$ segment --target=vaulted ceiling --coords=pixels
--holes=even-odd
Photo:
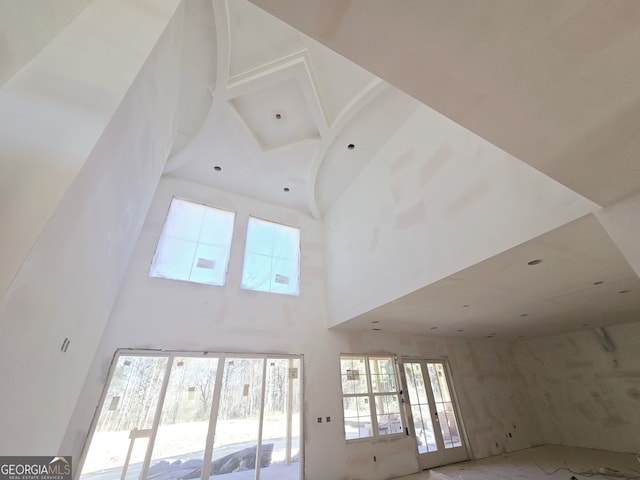
[[[246,1],[214,2],[186,2],[187,14],[192,19],[208,18],[202,11],[213,7],[214,24],[207,26],[200,20],[200,34],[195,30],[186,31],[186,36],[210,38],[208,43],[194,44],[192,65],[205,59],[215,59],[210,66],[198,70],[209,73],[199,80],[206,88],[189,88],[186,92],[207,92],[209,99],[193,94],[183,102],[185,114],[181,126],[191,122],[196,126],[182,127],[165,173],[300,210],[320,218],[383,144],[406,119],[418,102],[351,62]]]
[[[181,73],[181,101],[175,120],[176,137],[164,173],[286,207],[322,219],[397,133],[422,109],[432,109],[494,145],[495,152],[542,172],[540,184],[563,185],[594,212],[640,192],[640,88],[640,3],[634,0],[589,1],[585,0],[491,0],[483,2],[425,0],[398,2],[375,0],[186,0]],[[452,335],[497,336],[516,338],[633,321],[640,318],[640,279],[594,215],[587,215],[432,283],[342,323],[341,328]],[[7,41],[0,45],[0,86],[82,10],[90,0],[59,0],[54,13],[39,2],[26,2],[20,11],[0,2],[0,24]],[[538,258],[544,261],[535,266],[527,263]],[[455,168],[464,176],[464,165]]]
[[[585,1],[546,2],[414,2],[394,3],[363,0],[260,0],[228,2],[213,0],[215,59],[208,86],[211,105],[200,129],[185,132],[168,163],[167,173],[322,217],[416,109],[431,107],[583,196],[604,207],[640,190],[639,136],[635,134],[640,123],[640,77],[640,22],[640,4],[618,1],[615,9]],[[343,323],[342,328],[437,334],[523,337],[637,320],[640,310],[640,280],[594,216],[580,219]],[[544,259],[539,266],[527,266],[527,260]],[[193,106],[202,109],[204,102],[194,99]]]

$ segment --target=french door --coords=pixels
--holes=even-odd
[[[173,353],[169,354],[125,351],[116,356],[101,403],[101,408],[92,428],[90,444],[82,459],[81,480],[147,480],[208,479],[301,480],[302,474],[300,444],[302,421],[301,356],[287,356]]]
[[[418,457],[421,469],[425,469],[457,462],[468,459],[462,427],[448,377],[448,371],[444,360],[406,359],[402,361],[405,385],[408,396],[408,412],[412,433],[416,437]]]

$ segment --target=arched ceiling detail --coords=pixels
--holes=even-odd
[[[300,210],[319,218],[372,157],[371,146],[380,144],[381,138],[394,132],[406,118],[400,109],[388,114],[389,105],[380,95],[389,90],[407,98],[405,103],[415,102],[361,68],[246,1],[212,0],[211,23],[215,23],[215,52],[198,52],[208,58],[215,54],[215,79],[207,86],[194,86],[201,91],[191,98],[211,97],[210,106],[199,131],[180,136],[164,172],[219,188],[230,189],[250,197]],[[347,151],[335,142],[353,143],[358,136],[358,152]],[[256,175],[262,180],[257,186],[254,179]],[[370,155],[364,154],[368,143]],[[354,134],[352,141],[344,136]],[[358,114],[366,108],[367,115]]]

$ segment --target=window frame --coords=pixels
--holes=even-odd
[[[243,264],[241,273],[240,286],[242,290],[281,295],[299,297],[301,293],[301,258],[302,228],[284,223],[252,215],[248,215],[243,259]],[[273,265],[273,260],[282,260],[286,261],[293,260],[297,262],[296,275],[295,281],[296,287],[294,291],[288,292],[279,291],[271,289],[271,284],[274,280],[270,278],[269,285],[269,289],[256,289],[245,285],[245,273],[247,266],[247,255],[264,256],[270,259],[270,275],[277,275],[274,270]],[[248,251],[248,247],[250,239],[250,226],[252,220],[274,225],[276,227],[283,227],[287,229],[292,229],[297,231],[297,241],[296,258],[287,258],[275,256],[273,253],[274,242],[272,242],[271,248],[271,252],[268,256],[258,252]]]
[[[226,287],[227,280],[231,258],[237,218],[237,212],[226,208],[215,206],[205,202],[172,195],[170,199],[169,203],[156,244],[147,274],[147,278],[154,278],[217,287]],[[154,274],[155,263],[162,245],[168,239],[172,239],[173,237],[165,237],[165,230],[171,214],[171,211],[174,201],[190,204],[207,208],[230,215],[231,219],[231,224],[229,240],[225,258],[226,262],[224,266],[224,270],[221,283],[213,283],[200,281],[191,278],[199,246],[210,246],[222,248],[227,247],[226,242],[221,242],[209,243],[201,242],[199,237],[197,241],[182,239],[176,236],[175,238],[179,240],[195,244],[194,258],[193,258],[189,273],[188,278],[174,278],[178,276],[160,275]]]
[[[391,354],[366,354],[340,353],[340,373],[342,397],[343,405],[342,409],[343,419],[343,438],[347,443],[396,438],[407,435],[407,428],[406,417],[403,405],[401,382],[400,374],[398,366],[399,362],[397,355]],[[369,413],[371,420],[371,435],[366,437],[352,438],[347,438],[347,434],[345,426],[345,421],[344,399],[349,398],[358,398],[365,397],[368,399]],[[364,360],[367,390],[367,393],[345,393],[342,387],[342,360],[360,358]],[[395,396],[398,403],[398,413],[401,424],[401,431],[394,433],[384,434],[380,434],[377,409],[377,397]],[[390,360],[392,364],[395,387],[395,391],[376,392],[373,390],[371,368],[370,361],[373,359],[381,359]]]

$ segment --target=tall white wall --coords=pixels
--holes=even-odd
[[[296,353],[304,355],[306,478],[310,480],[361,478],[381,480],[418,471],[415,445],[409,437],[380,441],[368,441],[346,444],[343,436],[339,353],[385,353],[433,357],[448,356],[474,455],[480,457],[542,443],[542,439],[526,395],[524,380],[515,367],[515,360],[508,344],[491,341],[468,341],[405,336],[371,332],[346,332],[327,329],[324,239],[323,224],[301,213],[170,177],[163,177],[151,206],[125,280],[91,367],[61,449],[79,458],[115,350],[119,348],[143,348],[202,351],[274,353]],[[237,212],[227,283],[224,288],[148,277],[148,270],[173,195]],[[301,227],[301,295],[297,297],[247,291],[239,289],[248,215]],[[332,416],[332,423],[316,423],[315,418]],[[514,435],[508,440],[504,439],[508,431]]]
[[[46,116],[49,102],[56,103],[56,98],[38,96],[38,90],[23,89],[21,101],[13,105],[21,114],[12,121],[26,125],[31,121],[32,144],[27,131],[4,142],[14,129],[4,130],[7,111],[0,109],[3,122],[1,151],[4,168],[9,165],[6,181],[12,187],[2,191],[3,218],[2,251],[2,273],[10,284],[0,302],[0,376],[3,386],[0,398],[0,455],[30,455],[57,454],[84,380],[116,297],[130,257],[171,146],[174,116],[178,100],[182,14],[177,2],[164,1],[158,4],[148,32],[138,35],[144,40],[155,31],[157,43],[148,45],[143,41],[139,48],[149,47],[148,59],[128,65],[133,69],[118,80],[122,95],[111,97],[107,91],[69,81],[48,87],[69,97],[69,117],[43,119],[38,116],[38,105],[42,104]],[[75,129],[95,104],[82,105],[83,96],[107,96],[90,100],[104,106],[116,101],[117,111],[104,119],[102,109],[87,128],[97,136],[76,141],[76,135],[87,133],[86,129]],[[36,86],[43,88],[61,72],[55,71],[23,71]],[[110,22],[111,17],[98,18],[90,5],[85,12],[94,21]],[[111,25],[114,35],[121,33],[122,48],[127,47],[127,35],[117,29],[117,23]],[[52,149],[49,159],[45,148],[49,141],[65,147],[61,150]],[[66,336],[71,342],[65,354],[60,349]],[[22,87],[22,77],[10,87],[15,90]],[[11,96],[2,91],[0,106]],[[73,27],[80,30],[93,24],[82,23]],[[66,40],[82,42],[76,33]],[[129,56],[139,61],[143,50]],[[22,153],[12,149],[21,142]],[[4,255],[14,255],[6,265]]]
[[[422,106],[412,115],[331,208],[325,218],[327,241],[331,247],[328,257],[328,296],[331,324],[335,325],[418,289],[591,212],[597,206],[427,107]]]
[[[527,387],[544,435],[545,443],[549,443],[608,450],[624,452],[638,452],[640,448],[640,375],[640,322],[609,327],[606,330],[616,350],[609,353],[603,348],[596,333],[592,330],[535,339],[517,343],[514,348],[518,366],[525,376]]]
[[[181,0],[96,0],[87,7],[30,62],[0,88],[0,220],[4,229],[0,239],[0,296],[4,295],[49,220],[109,125],[112,118],[179,5]]]
[[[50,40],[70,23],[92,0],[57,0],[53,2],[43,2],[39,0],[21,0],[17,1],[0,1],[0,30],[1,34],[0,47],[0,86],[12,76],[37,54]]]

